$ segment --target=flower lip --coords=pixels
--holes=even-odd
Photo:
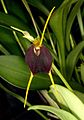
[[[28,65],[30,69],[33,74],[36,74],[40,72],[46,73],[50,73],[49,72],[51,68],[52,62],[52,57],[48,49],[43,45],[40,47],[36,47],[35,45],[31,45],[28,49],[25,56],[25,61]]]
[[[40,54],[40,47],[34,47],[34,51],[35,55],[39,56]]]

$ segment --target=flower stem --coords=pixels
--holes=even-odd
[[[8,12],[5,5],[3,0],[1,0],[1,3],[3,7],[5,13],[8,14]]]

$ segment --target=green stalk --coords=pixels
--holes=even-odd
[[[8,14],[8,12],[5,5],[3,0],[1,0],[1,3],[3,7],[5,13]]]
[[[10,54],[0,43],[0,51],[6,55],[10,55]]]
[[[73,49],[75,47],[73,39],[71,33],[70,36],[70,40],[72,48]]]
[[[48,29],[47,28],[48,34],[50,41],[53,51],[57,57],[57,52],[56,52],[54,43],[53,42],[52,38]]]
[[[76,78],[79,84],[80,83],[81,85],[81,81],[78,73],[78,70],[75,66],[75,70]]]
[[[26,0],[22,0],[23,3],[31,18],[36,32],[38,37],[40,38],[39,34],[36,23],[33,16],[29,6],[27,1]]]
[[[47,90],[42,90],[40,91],[41,93],[45,98],[50,105],[54,107],[59,108],[58,104],[50,97]]]
[[[21,49],[24,55],[25,55],[25,51],[21,43],[20,42],[18,37],[15,31],[13,29],[12,33],[13,32],[15,38]]]

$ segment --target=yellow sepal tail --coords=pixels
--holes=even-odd
[[[26,92],[24,103],[24,109],[25,107],[27,102],[27,98],[29,90],[33,77],[32,71],[28,82],[28,83],[27,87]]]
[[[53,7],[49,14],[45,24],[44,27],[41,38],[40,43],[39,47],[40,46],[41,46],[43,41],[44,35],[46,29],[51,16],[55,8],[56,7]]]
[[[51,69],[48,74],[50,78],[52,85],[55,86],[55,84],[52,76]]]

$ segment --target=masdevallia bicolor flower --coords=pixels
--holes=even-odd
[[[25,99],[24,106],[25,107],[27,100],[28,93],[32,79],[34,75],[41,72],[41,73],[45,73],[49,74],[52,84],[54,84],[54,83],[51,72],[52,60],[52,56],[47,47],[43,45],[42,44],[42,40],[43,42],[44,35],[48,22],[53,11],[55,7],[51,10],[51,11],[48,17],[44,27],[41,39],[38,39],[33,42],[33,43],[28,49],[25,55],[25,61],[26,63],[29,67],[31,72],[30,79],[29,79],[27,88],[26,93]]]

